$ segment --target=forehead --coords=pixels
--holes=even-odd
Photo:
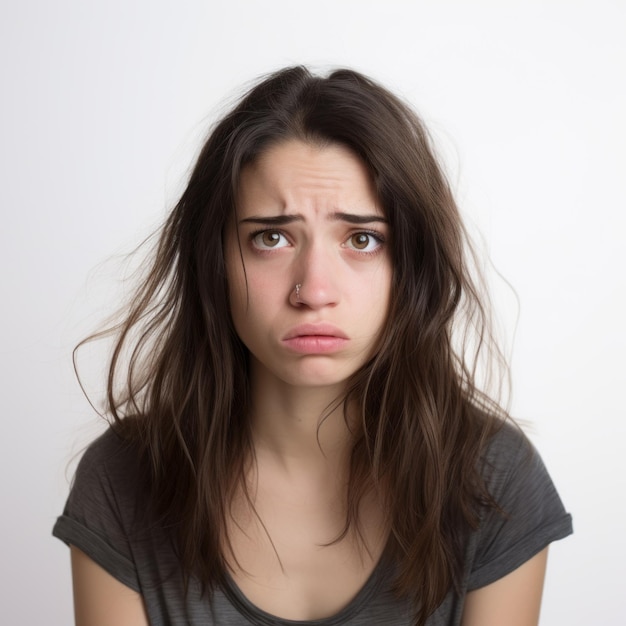
[[[365,210],[383,215],[377,199],[371,176],[365,164],[350,149],[338,144],[320,145],[297,140],[289,140],[270,147],[257,159],[243,169],[240,182],[238,208],[243,211],[253,210],[257,212],[265,206],[275,211],[340,209]]]

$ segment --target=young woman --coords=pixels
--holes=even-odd
[[[77,625],[251,624],[524,626],[537,624],[548,544],[571,533],[571,522],[538,456],[500,406],[476,387],[475,357],[492,347],[482,295],[470,278],[466,238],[455,203],[418,117],[389,92],[355,71],[339,70],[322,79],[299,67],[279,71],[256,86],[211,132],[180,201],[164,225],[147,278],[120,324],[108,375],[110,429],[86,451],[55,534],[71,546]]]

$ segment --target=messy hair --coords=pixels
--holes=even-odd
[[[476,365],[481,353],[498,354],[492,341],[485,296],[473,270],[471,248],[452,194],[422,122],[408,106],[384,88],[356,71],[339,69],[322,78],[299,66],[277,71],[257,84],[214,126],[199,155],[184,192],[163,226],[146,277],[118,326],[108,379],[108,410],[115,430],[139,447],[145,462],[150,508],[169,524],[186,580],[196,575],[209,592],[224,583],[231,553],[227,529],[233,497],[246,483],[246,469],[254,455],[248,417],[250,387],[247,350],[236,334],[230,315],[224,253],[224,235],[234,213],[242,169],[278,143],[290,140],[345,146],[366,165],[392,234],[390,250],[393,272],[388,317],[372,357],[351,377],[337,406],[350,407],[354,425],[344,530],[338,540],[359,527],[359,502],[373,489],[384,501],[389,533],[388,549],[396,560],[395,592],[413,600],[416,624],[423,625],[449,591],[462,583],[466,535],[477,527],[482,507],[495,507],[481,476],[481,459],[487,442],[507,414],[477,383]]]

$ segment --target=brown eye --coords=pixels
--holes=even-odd
[[[252,241],[255,246],[260,249],[274,249],[283,247],[289,244],[285,237],[280,231],[272,230],[267,230],[256,233],[252,235]]]
[[[355,251],[367,253],[374,253],[384,244],[384,236],[371,232],[364,231],[351,234],[343,245]]]
[[[262,239],[263,243],[269,247],[273,247],[277,245],[280,240],[280,234],[274,231],[267,231],[262,234]]]
[[[351,242],[353,247],[360,250],[366,250],[370,242],[370,235],[363,233],[358,233],[351,236]]]

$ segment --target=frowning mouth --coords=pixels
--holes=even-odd
[[[305,336],[332,337],[346,339],[348,338],[346,334],[338,328],[328,323],[309,323],[305,324],[301,324],[290,329],[282,340],[288,340],[293,338]]]
[[[292,351],[303,354],[326,354],[338,351],[348,343],[349,339],[347,335],[338,328],[332,325],[324,323],[318,324],[305,324],[299,325],[289,330],[281,341]]]

